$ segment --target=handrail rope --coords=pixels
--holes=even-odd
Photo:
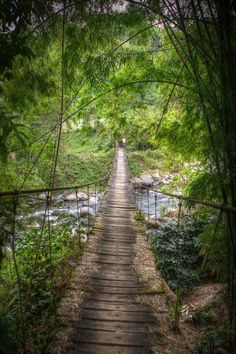
[[[178,194],[169,193],[158,190],[145,186],[141,183],[139,184],[145,189],[151,190],[157,193],[172,197],[173,198],[174,198],[182,200],[190,201],[196,204],[199,204],[211,207],[215,209],[222,210],[226,212],[229,212],[236,213],[236,207],[234,207],[222,204],[222,205],[206,201],[201,201],[203,200],[196,199],[190,196],[185,196]]]

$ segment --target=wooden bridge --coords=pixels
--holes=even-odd
[[[118,148],[116,157],[111,177],[110,185],[101,207],[93,232],[98,240],[96,248],[96,263],[97,271],[91,274],[89,281],[89,294],[80,309],[80,315],[76,325],[76,330],[74,334],[72,347],[67,349],[67,353],[116,354],[141,354],[151,353],[149,346],[150,337],[149,328],[157,322],[149,307],[138,302],[137,298],[143,291],[143,287],[139,280],[139,276],[134,269],[133,260],[135,255],[134,248],[136,240],[136,225],[132,214],[135,210],[135,206],[132,200],[132,194],[125,150],[122,148]]]

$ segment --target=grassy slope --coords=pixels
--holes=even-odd
[[[59,158],[58,179],[58,184],[63,185],[70,185],[77,184],[75,185],[85,184],[104,177],[110,171],[114,150],[105,146],[102,146],[101,138],[92,134],[88,134],[78,131],[73,131],[71,132],[63,133],[62,140],[62,152]]]
[[[152,150],[134,151],[128,151],[129,165],[133,176],[140,176],[144,172],[150,172],[158,170],[160,174],[168,174],[172,172],[179,171],[181,167],[181,162],[176,156],[172,156],[166,152],[161,149],[156,150]]]

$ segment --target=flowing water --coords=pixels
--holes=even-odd
[[[135,193],[136,202],[140,211],[144,213],[147,219],[148,217],[148,213],[150,218],[157,218],[163,216],[163,214],[176,209],[178,205],[178,203],[176,199],[161,194],[151,190],[148,191],[144,190],[136,190]]]

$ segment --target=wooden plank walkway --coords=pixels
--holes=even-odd
[[[81,319],[76,325],[77,336],[75,340],[78,353],[85,354],[144,354],[151,353],[149,346],[149,327],[157,322],[147,306],[138,303],[137,295],[142,293],[143,287],[133,266],[134,248],[136,237],[136,231],[131,216],[135,208],[132,199],[132,193],[130,189],[129,172],[126,160],[126,151],[122,148],[118,148],[110,186],[99,213],[99,221],[95,223],[94,233],[98,234],[97,260],[98,270],[90,279],[90,294],[81,309]]]

